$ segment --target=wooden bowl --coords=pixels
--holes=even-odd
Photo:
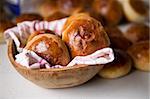
[[[17,54],[16,48],[13,41],[11,39],[8,44],[8,55],[9,59],[15,68],[21,75],[35,84],[41,87],[46,88],[62,88],[71,87],[75,86],[80,85],[86,82],[96,75],[99,71],[101,68],[102,70],[103,65],[96,65],[92,66],[86,65],[76,65],[71,67],[67,67],[54,69],[34,69],[36,70],[29,69],[15,62],[14,56]]]

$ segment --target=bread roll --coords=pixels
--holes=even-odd
[[[28,42],[25,48],[26,49],[31,50],[35,52],[40,56],[46,60],[52,65],[61,65],[65,66],[69,63],[70,59],[69,54],[67,48],[65,44],[58,36],[51,34],[42,34],[35,36],[32,40]]]
[[[40,20],[40,21],[44,19],[38,14],[34,13],[25,13],[23,14],[19,15],[21,16],[16,17],[16,23],[20,23],[24,21],[31,21],[36,20]]]
[[[120,49],[126,51],[132,44],[129,40],[122,36],[118,37],[120,36],[113,36],[115,37],[110,37],[111,47],[113,48]]]
[[[42,17],[46,18],[54,13],[58,10],[57,1],[58,0],[43,0],[43,2],[39,5],[37,9],[39,10],[37,11],[41,14],[39,15],[42,15]]]
[[[88,11],[90,16],[94,18],[100,22],[104,27],[105,24],[106,26],[105,21],[101,14],[99,13],[94,12],[96,11],[90,10],[92,11]]]
[[[94,52],[99,49],[104,48],[109,46],[109,39],[103,27],[100,22],[99,22],[93,18],[86,14],[82,13],[78,14],[77,14],[70,17],[68,19],[64,26],[62,36],[63,41],[67,44],[70,50],[72,57],[78,56],[82,56],[90,54]]]
[[[94,66],[83,64],[76,65],[68,67],[67,66],[62,68],[52,68],[48,69],[44,68],[40,69],[29,69],[19,64],[15,61],[15,59],[14,54],[15,56],[17,52],[16,47],[13,41],[11,40],[9,40],[8,45],[8,57],[13,66],[17,71],[20,74],[26,79],[39,86],[45,88],[64,88],[78,86],[88,81],[92,78],[98,73],[101,68],[102,70],[103,65],[94,65]]]
[[[149,46],[150,44],[148,40],[144,41],[141,41],[132,45],[128,50],[129,55],[131,56],[134,62],[135,69],[136,67],[138,70],[145,71],[150,71],[150,50]]]
[[[99,77],[100,76],[104,78],[111,78],[109,79],[121,77],[126,75],[131,71],[132,63],[131,59],[129,55],[123,51],[119,50],[114,50],[115,60],[112,62],[104,65],[103,69],[99,71],[98,75],[99,73]]]
[[[149,29],[150,29],[147,25],[143,24],[132,24],[127,30],[124,34],[125,34],[125,37],[133,43],[134,43],[145,40],[149,40]]]
[[[135,22],[139,22],[137,23],[142,22],[148,17],[148,9],[144,3],[144,1],[140,0],[122,0],[122,2],[121,2],[123,6],[123,10],[126,17],[128,21]]]
[[[94,0],[93,5],[92,7],[95,12],[96,10],[96,12],[101,14],[104,18],[107,24],[110,25],[114,25],[119,23],[122,18],[123,14],[123,12],[121,4],[116,0]]]
[[[36,36],[40,34],[45,34],[43,33],[49,34],[53,34],[55,33],[49,30],[39,30],[41,31],[36,31],[30,35],[27,41],[27,43],[30,41]]]
[[[82,0],[84,4],[85,9],[87,10],[91,9],[92,4],[94,0]]]
[[[122,36],[120,37],[124,36],[121,30],[116,26],[106,26],[104,27],[106,32],[110,38],[115,36],[119,37]]]
[[[82,9],[83,11],[84,5],[83,0],[78,1],[80,0],[59,0],[57,1],[59,9],[59,10],[64,13],[68,15],[70,15],[80,12]]]
[[[52,15],[51,15],[44,19],[47,21],[52,21],[60,19],[67,17],[67,15],[59,11],[54,12]]]

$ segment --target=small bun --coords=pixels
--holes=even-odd
[[[131,59],[129,55],[123,51],[119,50],[114,50],[115,60],[112,62],[104,65],[103,69],[99,71],[98,75],[99,73],[99,77],[100,76],[104,78],[112,78],[110,79],[115,78],[121,77],[126,75],[131,71],[132,63]]]
[[[118,0],[121,1],[121,5],[122,3],[124,13],[128,21],[133,22],[139,23],[145,21],[145,20],[148,16],[148,9],[150,8],[146,7],[146,6],[144,2],[144,0]]]
[[[149,29],[150,29],[147,25],[143,24],[132,24],[127,30],[124,34],[127,39],[128,39],[133,43],[134,43],[145,40],[149,40]]]
[[[105,21],[108,25],[115,25],[119,23],[122,18],[123,14],[123,12],[121,4],[116,0],[94,0],[93,2],[92,9],[98,13],[99,13],[104,17]]]
[[[115,36],[119,37],[122,36],[120,37],[124,36],[121,30],[116,26],[105,26],[105,30],[109,37],[115,37],[113,36],[117,37]]]
[[[112,48],[124,50],[124,51],[127,50],[128,47],[131,46],[131,42],[127,39],[126,39],[121,31],[118,27],[115,26],[111,27],[113,26],[109,26],[105,27],[105,30],[108,35],[110,39],[110,43],[112,44],[110,44]]]
[[[144,41],[142,41],[134,44],[127,50],[129,51],[127,51],[132,58],[133,59],[135,68],[137,68],[139,70],[146,71],[150,71],[150,61],[149,63],[150,59],[150,51],[149,44],[150,44],[148,40]]]
[[[42,3],[37,7],[39,8],[37,8],[39,13],[41,13],[39,14],[43,16],[42,17],[46,18],[54,13],[58,10],[57,2],[56,1],[58,0],[41,0],[44,2],[40,2]]]
[[[67,15],[59,11],[57,11],[55,12],[46,18],[44,19],[47,21],[51,21],[61,19],[67,17]]]
[[[67,15],[71,15],[79,12],[83,10],[84,5],[83,0],[78,1],[80,0],[57,0],[57,2],[59,10]]]
[[[89,13],[89,15],[97,20],[98,20],[104,27],[105,23],[104,19],[101,14],[96,12],[92,10],[90,10]]]
[[[62,36],[63,41],[67,44],[70,50],[72,57],[78,56],[82,56],[90,54],[102,48],[108,47],[110,43],[109,40],[109,39],[102,25],[98,21],[86,14],[82,13],[78,14],[77,14],[70,17],[68,19],[64,26]]]
[[[127,39],[125,38],[122,32],[118,27],[114,26],[113,27],[111,26],[105,26],[105,30],[108,35],[110,40],[110,44],[112,48],[119,49],[126,51],[129,46],[131,46],[132,43]]]
[[[124,37],[119,36],[121,37],[115,36],[114,37],[110,37],[110,41],[112,49],[113,48],[120,49],[126,51],[132,44],[129,40]]]
[[[24,21],[30,21],[37,20],[41,20],[39,21],[43,20],[42,16],[38,15],[40,14],[32,13],[26,13],[22,14],[20,16],[16,17],[16,23],[20,23]]]
[[[53,34],[55,33],[50,30],[38,30],[40,31],[36,31],[30,35],[27,41],[27,43],[30,41],[36,36],[40,34],[44,34],[45,33],[49,34]]]
[[[69,53],[65,44],[58,36],[51,34],[42,34],[35,36],[32,40],[28,42],[25,48],[26,49],[31,50],[35,52],[40,56],[49,62],[50,64],[55,65],[61,65],[66,66],[69,62],[70,60]]]
[[[4,42],[4,38],[3,34],[4,36],[4,31],[7,29],[12,27],[16,25],[12,22],[7,20],[0,20],[0,43],[3,43]]]

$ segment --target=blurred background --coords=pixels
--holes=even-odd
[[[133,7],[137,13],[144,14],[140,12],[145,12],[145,8],[149,9],[149,0],[4,0],[0,0],[0,19],[13,19],[17,16],[21,15],[23,13],[37,13],[41,15],[44,19],[50,16],[54,15],[54,17],[60,17],[69,16],[75,13],[84,12],[86,12],[91,13],[89,14],[102,22],[103,23],[111,25],[116,25],[126,20],[132,22],[136,22],[126,16],[126,12],[125,9],[129,10],[128,6],[124,8],[124,3],[122,2],[129,2],[131,1],[131,7]],[[143,2],[144,1],[144,4],[139,2]],[[129,14],[132,15],[132,13]],[[102,21],[106,21],[104,22],[103,22]]]
[[[149,23],[149,0],[0,0],[0,39],[1,37],[0,42],[4,42],[3,37],[3,32],[7,29],[16,25],[21,22],[26,21],[40,20],[51,21],[56,20],[70,16],[77,13],[86,13],[90,15],[92,17],[98,20],[104,26],[107,33],[110,37],[110,41],[111,40],[111,36],[116,32],[123,32],[118,29],[119,26],[128,24],[132,24],[136,25],[139,24],[143,26],[148,25]],[[129,38],[131,33],[123,33],[127,39],[131,42],[133,41]],[[149,27],[147,27],[148,33],[144,33],[147,35],[143,38],[149,38]],[[142,35],[142,32],[138,33]],[[112,42],[117,42],[113,40],[112,40]],[[120,46],[122,45],[118,45],[116,46]],[[142,30],[142,31],[146,32],[143,30]],[[137,29],[132,29],[135,30]],[[112,32],[114,33],[109,33]],[[129,45],[131,44],[126,44]]]

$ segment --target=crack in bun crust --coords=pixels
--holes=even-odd
[[[70,60],[68,51],[65,44],[64,43],[58,36],[51,34],[40,34],[36,36],[32,39],[32,40],[28,42],[25,48],[29,50],[35,51],[37,54],[45,59],[53,65],[63,65],[63,66],[68,64]],[[43,49],[36,49],[40,47],[36,47],[42,42],[44,42],[45,45],[42,45],[46,47],[44,51],[42,52],[43,51],[38,51]]]
[[[104,48],[109,46],[109,39],[102,25],[96,20],[86,14],[80,13],[82,14],[77,14],[68,18],[68,19],[65,25],[63,30],[62,37],[63,41],[69,46],[72,57],[78,56],[82,56],[90,54],[99,49]]]

